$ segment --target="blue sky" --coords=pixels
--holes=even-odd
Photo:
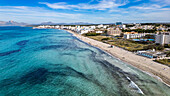
[[[126,23],[150,22],[170,22],[170,0],[0,0],[0,21],[7,21],[12,20],[20,22],[24,22],[34,24],[38,23],[51,21],[57,23],[63,23],[79,22],[100,23],[114,23],[118,21],[120,21]]]

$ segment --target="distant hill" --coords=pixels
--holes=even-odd
[[[56,25],[56,23],[50,22],[42,22],[42,23],[38,25]]]
[[[0,26],[25,26],[29,24],[21,22],[10,21],[4,22],[6,21],[0,21]]]
[[[76,22],[74,23],[69,23],[69,25],[89,25],[93,23],[83,22]]]
[[[80,22],[70,23],[59,23],[47,22],[43,22],[39,24],[32,24],[35,25],[89,25],[93,23]]]

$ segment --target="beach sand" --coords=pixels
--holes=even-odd
[[[133,53],[118,47],[114,46],[114,48],[110,48],[110,45],[99,41],[94,40],[90,38],[85,37],[79,34],[77,34],[70,30],[65,30],[73,34],[73,36],[74,36],[87,43],[88,43],[93,46],[97,47],[109,53],[115,57],[116,57],[125,62],[126,62],[131,65],[137,68],[142,70],[142,71],[146,72],[150,75],[160,80],[165,83],[165,84],[170,85],[170,68],[168,66],[160,64],[151,60],[151,59],[145,57],[139,56]],[[160,78],[162,79],[159,79]]]

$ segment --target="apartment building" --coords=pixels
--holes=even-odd
[[[165,44],[170,44],[170,32],[160,32],[156,34],[155,43],[158,44],[164,45]]]

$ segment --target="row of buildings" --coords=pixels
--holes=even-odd
[[[124,39],[130,39],[134,40],[132,39],[145,40],[141,38],[145,37],[147,35],[151,35],[155,37],[154,40],[155,43],[158,44],[164,45],[165,44],[170,44],[170,32],[157,32],[157,34],[153,33],[146,33],[130,32],[122,32],[122,29],[126,29],[127,28],[131,29],[142,28],[147,29],[151,29],[155,26],[150,25],[142,26],[139,24],[137,24],[133,27],[126,27],[126,25],[124,25],[120,22],[118,22],[117,21],[116,26],[106,25],[101,24],[99,25],[85,25],[87,26],[83,25],[82,26],[78,25],[54,25],[56,26],[44,25],[35,27],[33,28],[44,29],[48,28],[52,29],[50,28],[57,29],[64,29],[71,30],[79,34],[92,33],[104,33],[110,36],[118,36],[122,35]],[[146,50],[142,51],[137,51],[137,54],[143,56],[150,58],[162,58],[167,57],[165,56],[167,55],[162,52],[157,52],[153,50],[153,51],[148,50],[144,51]]]
[[[153,59],[156,58],[157,59],[161,59],[166,58],[166,54],[163,52],[157,52],[153,49],[154,50],[148,50],[144,51],[146,50],[141,51],[137,51],[136,54],[142,56]]]
[[[84,34],[90,32],[100,33],[104,33],[104,32],[109,26],[110,25],[105,25],[102,24],[98,25],[87,25],[89,26],[81,25],[83,26],[77,25],[69,25],[71,26],[65,25],[59,25],[53,26],[47,25],[43,25],[35,27],[33,28],[38,29],[44,29],[48,28],[61,29],[68,29],[76,32],[80,34]]]
[[[157,34],[153,33],[145,33],[129,32],[122,32],[122,29],[131,28],[133,28],[131,27],[125,27],[127,26],[121,23],[122,22],[117,22],[115,26],[109,25],[102,25],[104,24],[96,25],[54,25],[56,26],[50,25],[52,26],[48,25],[42,25],[37,27],[33,27],[36,28],[40,29],[47,28],[62,29],[66,29],[71,30],[75,32],[80,34],[91,33],[104,33],[110,36],[118,36],[122,35],[124,39],[134,39],[138,38],[139,39],[147,35],[153,35],[155,38],[155,43],[163,45],[166,44],[170,44],[170,32],[158,32]],[[151,25],[147,25],[135,24],[133,27],[136,28],[147,28],[151,29],[156,26]],[[162,29],[164,27],[163,25]],[[160,26],[159,28],[161,28]]]

